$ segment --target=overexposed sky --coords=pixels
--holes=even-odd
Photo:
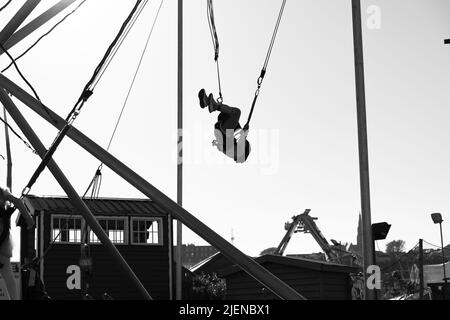
[[[277,246],[284,235],[284,222],[308,208],[326,238],[355,243],[360,204],[358,155],[351,4],[351,0],[292,0],[287,2],[285,14],[253,121],[250,138],[254,150],[247,165],[235,165],[211,146],[215,117],[198,106],[197,92],[202,88],[217,95],[217,82],[204,0],[186,0],[184,14],[185,62],[185,158],[184,207],[229,241],[233,230],[236,246],[249,255],[256,255],[264,249]],[[373,223],[387,221],[393,225],[387,240],[404,239],[411,248],[422,238],[432,243],[439,243],[439,230],[431,221],[430,212],[442,212],[445,221],[450,211],[449,93],[450,69],[450,47],[443,44],[443,38],[450,38],[450,2],[446,0],[362,0],[364,37],[372,217]],[[111,152],[163,192],[176,200],[177,85],[177,0],[165,0],[160,16]],[[37,90],[45,104],[63,117],[67,115],[135,1],[88,0],[80,9],[18,63],[22,71]],[[222,84],[226,103],[242,108],[245,123],[281,2],[277,0],[215,0],[214,4],[221,47]],[[107,145],[160,2],[151,0],[74,125],[102,146]],[[83,194],[100,163],[67,138],[54,157],[78,191]],[[18,196],[41,161],[13,137],[14,193]],[[144,197],[141,193],[105,168],[101,197]],[[18,102],[19,107],[48,147],[58,132]],[[63,191],[46,170],[31,192],[36,195],[64,195]],[[286,253],[319,252],[319,248],[310,235],[301,234],[293,237]],[[62,14],[10,51],[16,57],[58,20]],[[24,1],[16,1],[0,14],[0,27],[4,25]],[[58,1],[43,0],[30,19]],[[185,230],[185,242],[203,244],[200,238]],[[4,74],[26,88],[13,68]],[[4,186],[6,162],[0,159],[0,184]],[[379,10],[379,24],[373,28],[373,8]],[[0,154],[4,154],[4,132],[0,129]],[[10,63],[5,54],[0,59],[0,67]],[[444,221],[444,236],[450,230]],[[383,250],[386,241],[378,244]]]

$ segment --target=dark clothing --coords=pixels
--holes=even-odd
[[[241,114],[240,109],[223,104],[217,104],[216,109],[221,112],[219,113],[218,120],[215,126],[215,133],[218,145],[222,152],[233,159],[238,163],[242,163],[246,161],[251,151],[250,143],[243,137],[238,140],[235,135],[239,130],[240,132],[242,128],[239,122]],[[232,144],[234,147],[227,147]],[[244,132],[241,132],[242,135]]]
[[[241,129],[239,122],[241,114],[241,113],[240,109],[223,104],[218,104],[217,109],[221,113],[218,117],[218,122],[222,131],[231,130],[236,130],[234,131]]]

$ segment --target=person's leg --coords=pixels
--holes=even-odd
[[[10,260],[10,258],[0,255],[0,262],[3,266],[0,270],[0,272],[6,284],[9,296],[11,300],[17,300],[19,299],[18,294],[17,285],[13,275],[12,268]]]
[[[240,126],[239,122],[241,114],[241,113],[240,109],[223,104],[217,104],[217,110],[221,112],[222,118],[223,119],[222,124],[222,128],[225,130],[229,129],[230,130],[235,130]]]

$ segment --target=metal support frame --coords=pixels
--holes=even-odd
[[[77,0],[61,0],[56,4],[52,7],[40,15],[21,29],[14,33],[4,42],[3,46],[8,50],[13,47],[24,39],[38,29],[76,1]],[[4,52],[0,48],[0,57]]]
[[[0,43],[5,44],[25,20],[37,6],[42,0],[27,0],[26,2],[10,21],[8,23],[0,33]]]
[[[128,167],[74,127],[68,132],[68,136],[75,142],[144,194],[157,204],[169,212],[177,219],[217,249],[222,252],[227,259],[236,264],[243,270],[274,293],[274,294],[283,299],[296,300],[306,300],[303,296],[271,273],[251,258],[246,255],[236,248],[210,228],[191,214]],[[55,127],[60,130],[66,125],[66,122],[57,114],[44,106],[32,96],[4,76],[0,74],[0,87],[5,89],[16,97],[22,102]]]
[[[370,192],[369,170],[368,149],[366,109],[365,83],[362,27],[361,0],[352,0],[353,29],[354,41],[355,69],[356,94],[357,98],[357,112],[359,151],[360,175],[361,207],[363,239],[363,271],[365,282],[367,284],[367,271],[368,267],[374,264],[373,257],[373,247],[371,219]],[[365,294],[366,300],[375,300],[375,291],[370,289],[365,284]]]
[[[51,160],[48,165],[49,169],[68,196],[72,204],[84,218],[92,230],[118,264],[134,284],[144,298],[151,300],[152,298],[120,253],[111,241],[99,223],[85,203],[84,203],[54,160]],[[3,89],[0,89],[0,100],[3,104],[13,119],[36,150],[41,158],[45,157],[47,150],[26,120],[17,108],[14,103],[8,95]]]

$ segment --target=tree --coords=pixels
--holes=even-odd
[[[272,248],[268,248],[264,250],[260,253],[260,256],[268,255],[270,254],[274,254],[274,252],[278,249],[274,247],[270,247]]]
[[[218,277],[216,273],[210,274],[206,274],[202,272],[200,275],[195,276],[192,280],[192,285],[191,300],[224,300],[226,293],[226,284],[225,280]]]
[[[396,240],[389,242],[386,246],[386,253],[390,255],[394,255],[394,256],[400,253],[403,253],[405,249],[405,241],[401,240]]]

